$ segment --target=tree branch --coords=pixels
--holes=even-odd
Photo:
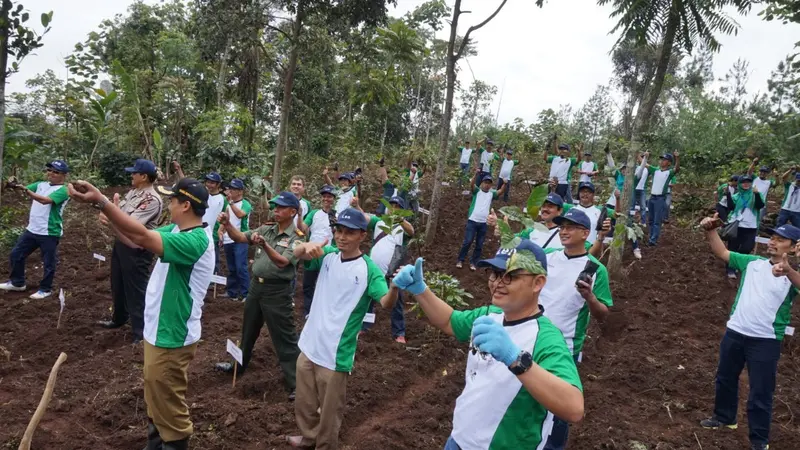
[[[476,25],[470,27],[467,31],[463,39],[459,49],[455,56],[456,60],[461,57],[465,48],[469,41],[469,37],[472,32],[477,30],[483,27],[495,17],[506,4],[507,0],[503,0],[496,10],[488,17],[482,22]]]
[[[287,33],[283,30],[268,24],[265,26],[269,29],[271,29],[278,32],[282,34],[291,42],[293,42],[292,37]]]

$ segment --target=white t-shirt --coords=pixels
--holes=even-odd
[[[731,330],[755,338],[782,339],[791,317],[791,307],[797,291],[786,276],[776,277],[772,274],[772,265],[768,259],[755,255],[748,255],[730,252],[729,267],[742,272],[741,281],[727,326]]]
[[[227,209],[228,219],[231,225],[236,229],[242,232],[249,231],[249,217],[251,208],[249,201],[244,199],[237,202],[233,202],[232,204],[246,213],[244,217],[240,218],[235,215],[229,205]],[[235,242],[229,237],[227,231],[223,235],[223,244],[230,244]]]
[[[738,220],[740,228],[754,229],[758,228],[758,220],[756,216],[753,212],[750,207],[744,207],[732,220]]]
[[[481,166],[481,170],[485,172],[490,172],[491,166],[491,161],[493,160],[495,153],[484,150],[481,154],[480,161]]]
[[[782,205],[782,209],[793,212],[800,212],[800,188],[794,183],[790,183],[786,188],[786,193],[784,201]]]
[[[312,217],[311,223],[309,226],[309,242],[321,243],[326,241],[332,242],[333,236],[332,230],[330,224],[330,216],[322,209],[316,211]]]
[[[635,176],[639,178],[639,180],[634,190],[644,190],[646,186],[646,183],[649,176],[649,171],[646,165],[643,168],[640,164],[635,171]]]
[[[346,209],[352,207],[350,206],[351,200],[355,197],[356,189],[354,186],[345,191],[342,191],[339,195],[336,202],[335,208],[336,214],[340,213]]]
[[[584,161],[580,163],[580,170],[584,172],[592,172],[597,170],[597,164],[593,161]],[[593,178],[585,174],[581,174],[579,182],[591,182]]]
[[[673,173],[673,170],[669,169],[665,170],[658,169],[653,174],[653,179],[651,187],[651,195],[665,195],[667,192],[666,187],[667,189],[668,184],[667,184]]]
[[[545,232],[534,229],[530,232],[529,238],[531,241],[538,245],[543,249],[551,248],[554,249],[560,249],[564,247],[560,240],[559,233],[560,228],[556,227]]]
[[[498,176],[505,181],[510,181],[511,179],[512,171],[515,165],[515,160],[504,159],[501,166],[500,171]]]
[[[390,234],[386,235],[374,244],[370,253],[370,257],[385,276],[395,251],[396,246],[402,246],[404,239],[404,231],[400,225],[396,225]],[[382,220],[376,223],[373,236],[373,240],[377,239],[384,231],[380,228],[387,226]]]
[[[497,191],[494,189],[490,189],[489,191],[485,192],[478,188],[476,188],[469,211],[468,220],[479,223],[486,223],[491,207],[492,200],[497,199]]]
[[[467,147],[463,147],[461,151],[460,163],[463,164],[469,164],[470,162],[473,149]]]
[[[550,172],[549,179],[558,178],[558,184],[568,184],[569,182],[568,178],[570,169],[572,164],[572,158],[563,158],[560,156],[551,156],[552,159]]]
[[[213,195],[209,195],[208,202],[208,206],[204,215],[203,216],[202,221],[207,224],[206,230],[209,234],[213,233],[219,215],[223,210],[225,200],[225,196],[220,193]]]
[[[756,187],[759,193],[763,194],[764,199],[766,199],[769,191],[772,185],[772,180],[768,179],[761,179],[760,177],[756,177],[753,181],[753,186]]]

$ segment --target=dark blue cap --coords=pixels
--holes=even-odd
[[[590,182],[580,182],[578,188],[578,192],[582,189],[588,189],[592,191],[594,193],[596,190],[594,185]]]
[[[572,208],[564,214],[553,219],[553,222],[561,226],[564,222],[568,221],[585,228],[591,230],[591,222],[588,216],[582,211],[576,208]]]
[[[280,206],[293,208],[300,209],[300,205],[299,200],[293,193],[284,191],[279,194],[269,202],[271,206]]]
[[[244,188],[244,183],[241,179],[235,178],[231,180],[229,184],[229,188],[234,189],[243,190]]]
[[[768,166],[762,166],[760,169],[761,172],[770,172],[771,170],[772,169]]]
[[[344,172],[340,174],[338,178],[340,180],[345,179],[349,181],[352,181],[354,177],[352,172]]]
[[[592,156],[592,153],[590,151],[586,151],[582,154],[585,156]]]
[[[799,172],[795,174],[795,178],[796,180],[800,180],[800,172]]]
[[[489,138],[486,142],[487,145],[494,145],[494,142],[490,139]]]
[[[570,146],[567,144],[560,144],[558,147],[559,150],[570,150]]]
[[[559,208],[563,207],[564,202],[562,197],[559,194],[555,193],[550,193],[545,200],[545,202],[547,202],[559,207]]]
[[[406,208],[405,202],[403,198],[398,196],[393,196],[389,201],[390,204],[395,204],[401,208],[404,209]]]
[[[505,153],[509,155],[513,155],[513,149],[506,149],[506,152]]]
[[[62,160],[55,160],[46,164],[46,168],[62,173],[69,173],[69,168],[66,162]]]
[[[729,178],[729,182],[730,181],[738,182],[740,177],[737,175],[733,175]]]
[[[800,240],[800,229],[790,224],[786,224],[776,228],[766,230],[767,234],[775,234],[779,236],[796,242],[796,241]]]
[[[739,182],[742,183],[749,182],[753,182],[753,178],[752,175],[746,174],[747,175],[743,175],[739,176]]]
[[[671,162],[673,161],[673,155],[669,153],[664,153],[660,158]]]
[[[132,167],[126,167],[125,171],[129,173],[141,173],[153,175],[156,175],[157,171],[155,164],[152,161],[144,159],[137,159]]]
[[[490,175],[484,175],[481,179],[481,183],[482,183],[486,181],[493,181],[493,177]]]
[[[525,250],[530,251],[541,265],[546,275],[547,268],[547,261],[545,253],[540,246],[528,239],[523,239],[517,247],[512,249],[508,249],[500,248],[494,257],[490,259],[482,260],[477,263],[477,267],[485,268],[490,267],[500,270],[506,270],[508,262],[515,253]]]
[[[335,190],[336,190],[334,186],[329,185],[325,184],[327,185],[323,185],[319,192],[320,195],[325,194],[335,195]]]
[[[366,231],[368,226],[368,221],[362,212],[353,208],[347,208],[338,215],[336,225],[352,229],[356,229]]]
[[[222,177],[216,172],[209,172],[205,177],[205,179],[214,182],[221,183],[222,181]]]

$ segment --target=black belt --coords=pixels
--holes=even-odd
[[[259,284],[270,285],[278,285],[291,283],[291,280],[278,279],[274,279],[261,277],[253,277],[252,280],[257,283]]]

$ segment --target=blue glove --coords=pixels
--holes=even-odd
[[[416,261],[415,265],[405,265],[393,279],[393,283],[400,289],[405,290],[414,295],[419,295],[425,291],[427,287],[423,277],[423,258],[419,257]]]
[[[482,316],[475,320],[473,324],[473,345],[477,347],[481,352],[490,354],[497,360],[502,362],[508,366],[512,365],[517,359],[521,349],[513,342],[501,323],[497,322],[491,318],[486,316]]]

